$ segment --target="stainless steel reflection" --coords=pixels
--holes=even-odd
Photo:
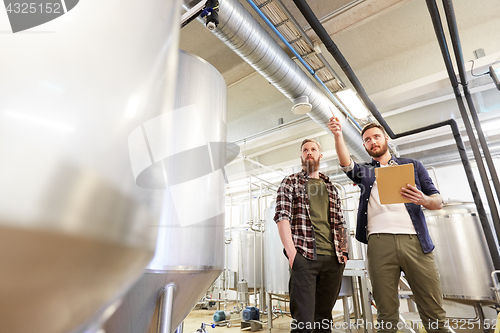
[[[473,300],[493,300],[494,296],[490,288],[493,287],[490,275],[494,268],[476,210],[474,203],[451,203],[445,205],[442,210],[432,211],[425,211],[426,218],[430,233],[435,246],[434,255],[440,272],[442,291],[446,298]]]
[[[0,37],[2,48],[9,51],[0,53],[1,90],[0,109],[0,239],[0,321],[4,332],[82,332],[109,315],[109,308],[138,278],[152,257],[156,241],[156,231],[150,227],[160,219],[162,192],[137,187],[131,168],[128,138],[134,128],[172,107],[176,73],[171,70],[177,67],[180,2],[175,0],[132,0],[125,6],[121,0],[85,0],[60,17],[19,34],[11,34],[7,15],[0,15]]]
[[[164,160],[155,159],[165,169],[166,179],[161,179],[160,183],[166,181],[168,186],[163,203],[163,211],[158,228],[158,239],[155,255],[141,279],[130,291],[122,305],[104,327],[107,333],[138,333],[147,332],[151,327],[156,328],[158,305],[158,294],[165,285],[175,284],[172,319],[172,327],[177,327],[188,314],[221,272],[224,264],[224,225],[225,189],[224,178],[220,176],[226,157],[225,150],[218,151],[211,149],[211,160],[205,161],[203,154],[190,155],[183,151],[175,151],[174,155],[163,154]],[[181,146],[187,149],[199,149],[188,145],[201,143],[206,150],[211,142],[225,143],[226,139],[225,119],[226,115],[226,86],[223,78],[210,64],[195,56],[180,52],[177,85],[174,110],[169,116],[169,131],[161,133],[155,139],[168,143],[167,148],[176,150]],[[154,165],[140,172],[144,184],[149,184],[158,179]],[[176,175],[181,169],[184,182],[169,177],[170,173]],[[200,176],[199,170],[205,168],[207,163],[211,172]]]
[[[288,295],[289,269],[289,264],[283,252],[283,248],[277,226],[274,220],[276,202],[274,200],[265,211],[265,251],[266,255],[265,260],[265,269],[267,273],[265,277],[266,285],[266,291],[273,294],[284,295]]]

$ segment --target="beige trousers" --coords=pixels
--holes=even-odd
[[[424,254],[419,241],[416,235],[395,234],[373,234],[369,236],[367,253],[368,259],[368,268],[373,290],[373,294],[377,308],[378,332],[398,332],[399,306],[398,287],[401,271],[403,271],[413,293],[420,317],[427,332],[450,332],[445,326],[446,313],[442,306],[442,295],[439,276],[433,253]]]

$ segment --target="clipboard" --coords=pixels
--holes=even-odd
[[[382,168],[376,168],[375,172],[381,205],[387,204],[406,203],[412,202],[405,198],[399,193],[402,187],[404,187],[408,184],[415,186],[414,166],[411,162],[410,164],[398,165],[390,166]]]

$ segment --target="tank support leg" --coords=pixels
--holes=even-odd
[[[174,333],[183,333],[183,326],[184,322],[182,322],[177,328]]]
[[[272,294],[268,293],[268,312],[267,310],[268,316],[268,327],[269,333],[271,333],[271,331],[273,327],[273,315],[272,298]]]
[[[161,296],[157,332],[160,333],[172,333],[173,329],[172,328],[173,300],[174,298],[175,284],[169,284],[165,286]]]

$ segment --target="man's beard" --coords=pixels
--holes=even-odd
[[[382,145],[378,146],[381,148],[377,151],[379,152],[373,152],[365,147],[365,149],[370,156],[377,158],[382,156],[386,153],[388,149],[387,140],[385,140],[385,141]]]
[[[308,173],[312,173],[319,170],[319,163],[320,165],[319,157],[316,161],[314,158],[305,160],[301,157],[302,166]]]

